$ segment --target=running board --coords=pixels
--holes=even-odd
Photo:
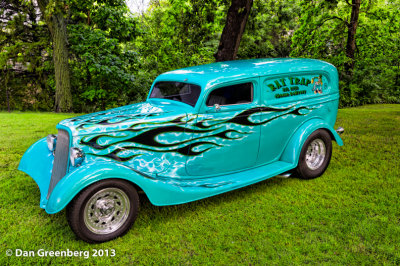
[[[152,203],[159,206],[166,205],[180,204],[197,200],[209,197],[230,191],[253,184],[279,175],[287,177],[291,174],[286,173],[296,167],[295,165],[282,161],[277,161],[270,164],[234,173],[216,176],[193,176],[186,178],[179,178],[173,179],[166,177],[160,177],[158,184],[163,186],[163,193],[159,193],[156,199],[151,200]]]

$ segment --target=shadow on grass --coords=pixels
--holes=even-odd
[[[139,216],[146,217],[144,219],[144,223],[136,223],[136,228],[138,229],[143,226],[145,226],[147,221],[151,220],[152,223],[157,227],[158,224],[172,219],[177,216],[185,216],[190,213],[201,212],[202,209],[206,209],[223,204],[228,204],[239,201],[246,197],[250,197],[258,193],[268,193],[268,190],[274,187],[284,186],[293,179],[298,179],[296,178],[291,178],[285,179],[277,177],[275,177],[241,188],[210,197],[187,203],[177,205],[163,206],[156,206],[151,203],[147,196],[143,193],[140,194],[140,202],[141,208]]]

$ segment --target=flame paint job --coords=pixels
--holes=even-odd
[[[218,194],[257,182],[297,167],[298,154],[306,138],[314,131],[320,128],[328,129],[340,146],[343,142],[333,129],[336,118],[339,94],[338,87],[337,71],[332,65],[317,60],[281,59],[271,60],[250,60],[218,63],[172,71],[160,75],[152,85],[159,81],[177,81],[197,84],[203,88],[197,103],[194,107],[177,101],[158,99],[148,99],[144,102],[68,119],[60,122],[57,128],[66,130],[70,133],[71,146],[81,148],[87,154],[84,163],[79,167],[70,166],[66,176],[58,183],[47,201],[43,194],[46,195],[54,157],[47,149],[46,143],[43,139],[31,146],[22,158],[19,169],[31,175],[39,185],[41,192],[41,206],[49,213],[59,212],[77,193],[90,184],[106,178],[121,178],[131,181],[143,189],[152,203],[158,205],[179,204]],[[205,105],[206,98],[213,89],[223,86],[252,81],[254,89],[254,102],[221,107],[220,112]],[[294,97],[274,98],[270,88],[279,91],[279,85],[268,86],[275,79],[289,75],[309,77],[320,76],[319,82],[325,86],[321,94],[312,94],[313,87],[303,81],[302,89],[308,93],[296,93]],[[45,165],[35,171],[34,164]],[[287,78],[296,81],[300,84],[301,78]]]

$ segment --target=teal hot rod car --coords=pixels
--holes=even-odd
[[[77,236],[88,242],[101,242],[110,240],[127,232],[137,217],[139,206],[138,191],[143,191],[154,205],[165,205],[180,204],[208,197],[252,184],[280,174],[294,173],[301,178],[308,179],[321,176],[330,162],[333,139],[340,145],[344,145],[339,135],[344,129],[334,130],[339,98],[338,75],[335,67],[323,61],[306,59],[259,59],[239,61],[222,62],[170,71],[157,77],[145,102],[72,118],[60,122],[57,126],[58,134],[48,136],[34,143],[23,155],[18,168],[34,178],[41,192],[40,206],[50,214],[56,213],[65,208],[70,226]]]

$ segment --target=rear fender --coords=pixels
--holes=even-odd
[[[324,129],[328,131],[331,135],[333,140],[335,140],[339,146],[343,146],[343,141],[334,129],[327,123],[321,119],[311,119],[300,126],[292,136],[283,153],[280,160],[283,161],[294,164],[296,167],[297,165],[301,150],[307,138],[315,131],[319,129]]]

